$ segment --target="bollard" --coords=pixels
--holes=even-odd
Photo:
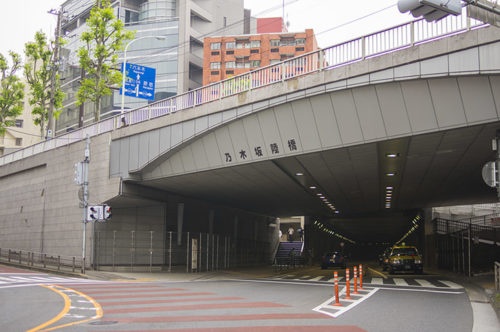
[[[335,301],[334,306],[341,306],[340,302],[339,301],[338,283],[338,273],[336,272],[334,272],[334,276],[335,294]]]
[[[362,265],[359,265],[359,288],[360,290],[364,288],[362,286],[363,284],[363,274]]]
[[[354,267],[354,290],[353,294],[359,294],[357,290],[357,267]]]
[[[346,294],[345,299],[349,300],[353,298],[350,297],[350,282],[349,269],[346,269]]]

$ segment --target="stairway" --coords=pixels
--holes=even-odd
[[[303,246],[303,241],[293,241],[291,242],[280,242],[276,255],[275,254],[274,264],[279,266],[284,265],[303,265],[303,257],[301,257]],[[293,248],[295,253],[294,258],[294,262],[290,262],[290,252]]]

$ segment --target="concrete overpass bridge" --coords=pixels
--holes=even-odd
[[[115,244],[142,241],[158,247],[185,244],[184,233],[207,233],[206,241],[215,248],[213,234],[224,234],[224,249],[245,241],[263,242],[272,251],[277,230],[274,218],[300,215],[327,223],[339,233],[358,242],[393,242],[408,231],[413,217],[422,209],[434,206],[496,201],[496,192],[484,184],[481,178],[481,166],[495,157],[490,144],[500,126],[500,29],[469,22],[466,18],[452,17],[435,24],[417,21],[337,45],[174,97],[127,113],[124,127],[119,117],[111,118],[54,139],[0,158],[0,246],[28,250],[77,253],[81,248],[81,227],[82,211],[78,206],[78,188],[72,182],[74,164],[82,159],[85,135],[91,136],[91,161],[89,175],[90,203],[107,203],[113,206],[113,221],[97,225],[98,236],[91,231],[86,241],[102,250],[93,252],[93,259],[105,264],[115,260]],[[116,238],[117,232],[133,232],[131,237]],[[165,260],[165,252],[153,261],[161,265]],[[140,232],[146,232],[142,240],[136,238]]]

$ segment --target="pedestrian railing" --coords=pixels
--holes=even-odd
[[[83,271],[82,266],[83,266],[81,257],[50,254],[18,249],[4,248],[0,248],[0,262],[5,262],[31,268],[39,268],[70,272],[79,272]]]
[[[449,16],[437,22],[428,22],[422,19],[403,24],[342,43],[305,54],[276,64],[261,68],[215,83],[138,108],[116,116],[105,119],[74,131],[0,157],[0,166],[38,153],[69,144],[85,139],[86,135],[93,136],[118,129],[124,125],[132,125],[180,111],[188,109],[259,88],[278,83],[312,73],[346,65],[369,58],[378,56],[455,34],[465,32],[474,27],[488,26],[463,14],[459,16]]]

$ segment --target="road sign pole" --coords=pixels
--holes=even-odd
[[[86,226],[87,220],[88,194],[88,176],[90,157],[90,138],[87,133],[86,140],[86,145],[84,154],[85,158],[83,162],[83,171],[84,175],[83,188],[83,218],[82,222],[83,224],[82,259],[82,264],[81,271],[84,275],[85,271],[86,247]]]

